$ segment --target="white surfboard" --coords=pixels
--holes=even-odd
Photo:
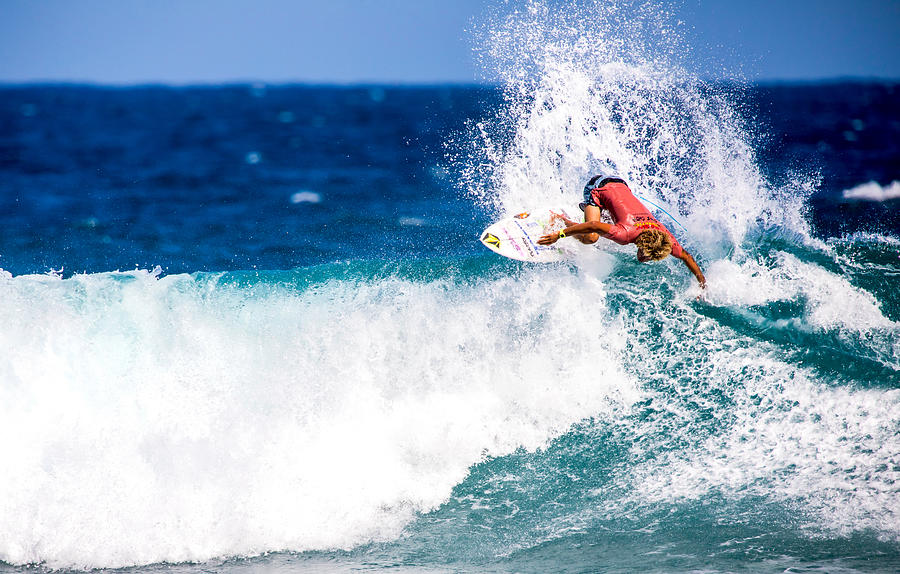
[[[563,215],[570,220],[577,222],[583,221],[583,213],[576,206],[544,208],[521,213],[501,220],[491,225],[481,233],[480,240],[486,247],[503,256],[521,261],[538,262],[552,262],[572,258],[583,246],[576,238],[564,238],[549,246],[543,246],[536,243],[541,236],[565,228],[565,222],[551,218],[554,213]]]

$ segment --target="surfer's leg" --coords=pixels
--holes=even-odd
[[[584,210],[585,222],[600,221],[602,212],[600,208],[594,205],[585,205]],[[583,244],[593,244],[599,239],[600,235],[597,233],[589,233],[591,234],[578,235],[577,237]]]

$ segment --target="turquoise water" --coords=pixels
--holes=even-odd
[[[665,27],[662,10],[636,13],[593,2],[563,13],[536,4],[478,28],[483,55],[496,70],[497,88],[240,86],[181,88],[6,87],[0,93],[0,125],[4,125],[0,190],[0,573],[97,570],[126,573],[356,572],[897,572],[900,568],[900,242],[896,225],[896,86],[735,87],[704,83],[679,69],[677,30]],[[702,266],[709,285],[703,292],[679,261],[639,264],[632,249],[610,243],[561,263],[530,265],[500,258],[477,243],[490,220],[537,206],[572,203],[599,162],[610,160],[638,193],[681,222],[675,233]],[[795,102],[766,117],[756,114],[768,102]],[[828,111],[808,118],[813,104]]]
[[[4,277],[4,324],[13,324],[24,308],[30,320],[4,335],[5,379],[29,383],[4,387],[4,432],[20,438],[6,453],[19,463],[5,477],[4,532],[28,544],[4,546],[11,562],[65,566],[201,561],[187,570],[296,569],[343,571],[403,567],[410,571],[774,571],[802,568],[890,571],[900,563],[897,544],[898,356],[896,290],[863,288],[867,275],[900,273],[883,244],[852,241],[805,250],[785,243],[740,263],[726,259],[708,267],[709,289],[703,299],[674,264],[658,271],[622,255],[598,252],[593,260],[535,268],[498,260],[492,255],[417,263],[357,262],[286,271],[156,276],[149,272]],[[839,262],[852,253],[854,273],[842,273]],[[262,556],[207,564],[209,557]]]

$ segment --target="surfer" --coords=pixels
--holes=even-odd
[[[537,242],[542,245],[551,245],[563,237],[572,236],[587,244],[595,243],[602,236],[622,245],[633,243],[638,247],[637,258],[640,262],[659,261],[670,255],[682,260],[698,281],[701,288],[706,288],[705,277],[695,260],[678,242],[670,231],[656,219],[644,205],[633,194],[625,181],[614,175],[602,173],[591,178],[584,187],[584,202],[579,205],[585,215],[584,223],[576,223],[559,214],[555,215],[568,226],[557,232],[542,236]],[[600,220],[604,208],[611,214],[613,225]]]

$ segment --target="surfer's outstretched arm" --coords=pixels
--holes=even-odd
[[[600,221],[602,214],[602,209],[594,205],[584,205],[584,222]],[[600,233],[584,233],[574,235],[578,240],[585,244],[594,244],[600,237]],[[568,219],[564,214],[552,212],[551,223],[555,220],[562,220],[568,228],[578,224],[578,222]]]
[[[682,250],[681,256],[676,256],[681,259],[696,278],[701,288],[706,289],[706,283],[705,278],[699,266],[691,255],[686,250]]]
[[[571,225],[560,231],[548,234],[541,237],[537,242],[542,245],[550,245],[554,243],[562,236],[576,236],[596,233],[604,235],[608,233],[612,227],[610,224],[599,221],[587,221],[587,222]]]

